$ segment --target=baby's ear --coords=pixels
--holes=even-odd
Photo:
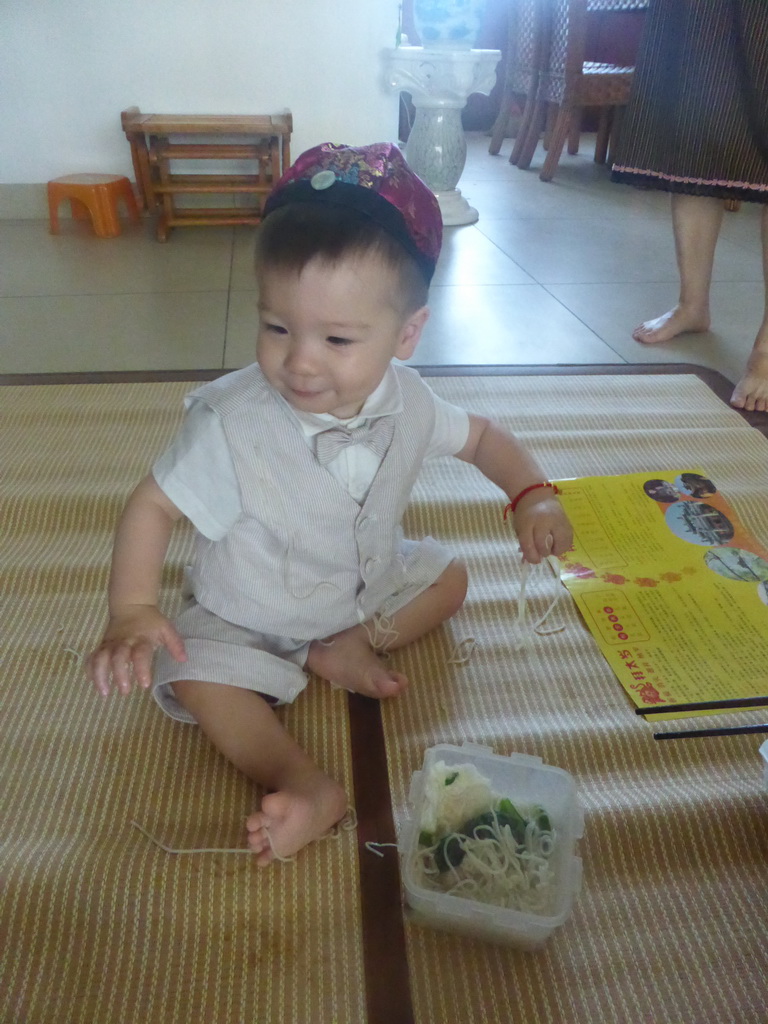
[[[430,309],[425,305],[407,317],[402,329],[401,337],[396,355],[400,360],[407,360],[413,355],[421,336],[423,328],[430,316]]]

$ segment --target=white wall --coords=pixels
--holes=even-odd
[[[395,44],[398,0],[71,0],[1,0],[0,21],[3,55],[0,65],[0,183],[39,183],[76,170],[132,174],[129,147],[120,127],[120,110],[132,105],[155,113],[279,113],[290,108],[294,118],[293,155],[324,140],[356,144],[397,139],[397,95],[386,90],[383,51]]]

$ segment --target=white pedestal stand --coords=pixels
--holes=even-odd
[[[472,93],[489,94],[495,83],[497,65],[501,58],[500,50],[471,49],[467,50],[430,49],[406,46],[388,51],[389,72],[388,81],[391,88],[410,93],[416,112],[414,123],[404,152],[409,165],[436,194],[445,225],[471,224],[478,220],[478,212],[469,205],[456,186],[461,176],[466,159],[466,142],[461,121],[461,111]]]

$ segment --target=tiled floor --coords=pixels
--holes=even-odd
[[[432,316],[414,360],[416,364],[549,364],[649,362],[694,362],[714,368],[733,381],[739,376],[763,312],[758,205],[745,204],[737,214],[727,214],[717,253],[712,294],[713,332],[681,338],[665,346],[644,347],[631,340],[631,328],[642,319],[665,311],[677,298],[677,278],[667,196],[611,184],[607,168],[593,165],[589,137],[577,157],[564,156],[553,184],[539,182],[540,152],[527,172],[508,165],[509,140],[496,158],[487,154],[487,136],[470,135],[467,165],[459,187],[481,215],[477,225],[449,229],[432,291]],[[49,235],[46,221],[0,221],[0,373],[125,370],[235,368],[252,361],[255,301],[250,264],[253,236],[250,228],[192,228],[176,230],[166,245],[155,242],[149,224],[126,228],[118,239],[97,240],[83,223],[63,219],[60,236]]]

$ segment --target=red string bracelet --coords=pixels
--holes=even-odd
[[[520,491],[510,503],[505,507],[503,519],[506,520],[508,512],[514,513],[517,506],[524,496],[536,489],[543,488],[551,488],[556,495],[560,493],[559,487],[549,481],[545,481],[532,484]]]

